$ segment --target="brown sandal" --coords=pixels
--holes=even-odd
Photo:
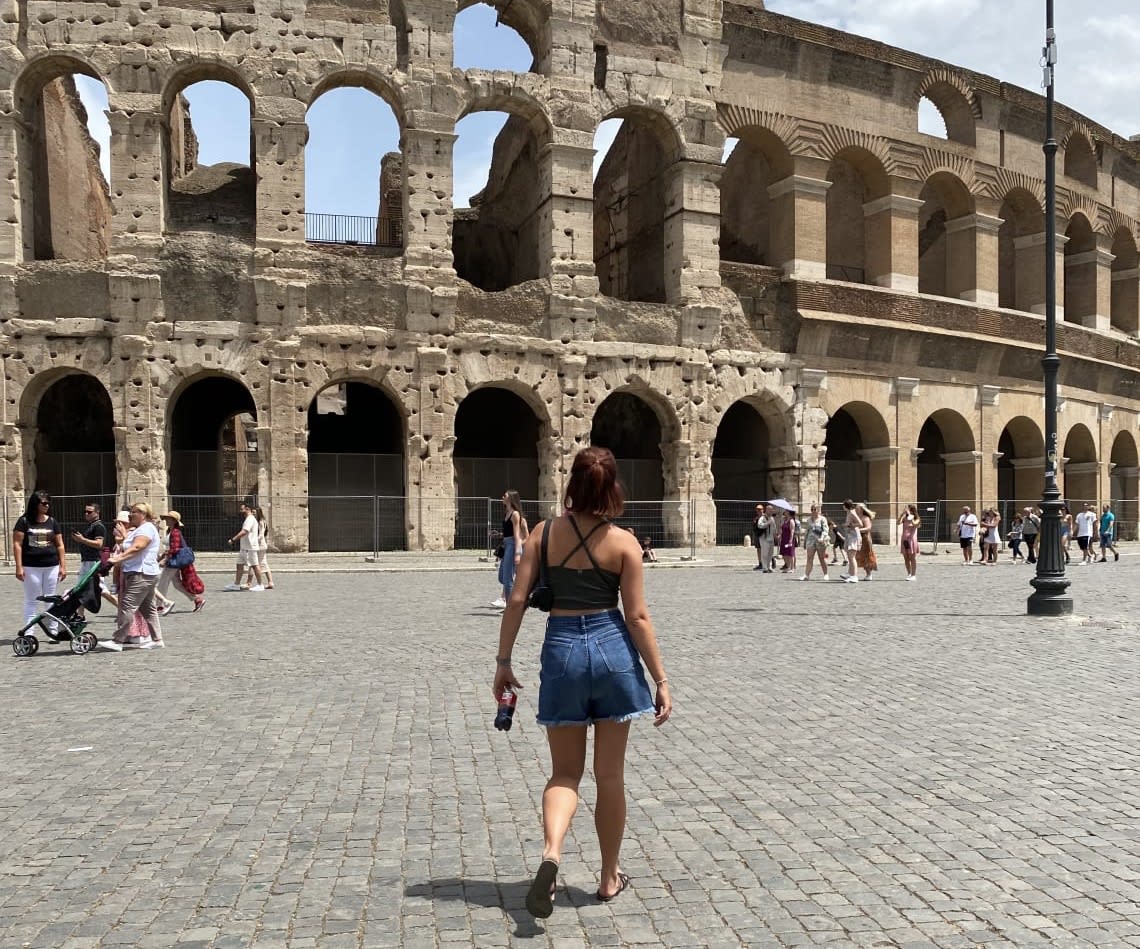
[[[607,896],[603,895],[600,888],[596,893],[596,897],[600,902],[607,903],[613,900],[621,894],[630,885],[630,879],[625,873],[618,873],[619,883],[619,887],[615,892]]]

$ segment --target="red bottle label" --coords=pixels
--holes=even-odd
[[[517,701],[517,697],[513,690],[509,688],[504,688],[499,701],[500,706],[506,706],[510,708],[515,708]]]

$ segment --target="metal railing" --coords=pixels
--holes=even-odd
[[[369,245],[389,247],[403,247],[402,222],[398,219],[363,216],[305,212],[305,238],[307,242],[352,245]]]

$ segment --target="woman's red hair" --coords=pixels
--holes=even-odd
[[[618,479],[616,462],[611,451],[603,447],[589,447],[579,452],[573,462],[565,498],[565,506],[573,513],[591,514],[608,518],[620,517],[624,509],[624,492]]]

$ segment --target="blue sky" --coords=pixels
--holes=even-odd
[[[768,0],[767,9],[873,38],[983,72],[1036,91],[1041,79],[1039,56],[1044,34],[1044,4],[1039,0],[924,0],[921,4],[908,0]],[[1093,8],[1064,2],[1056,5],[1060,60],[1057,76],[1057,99],[1123,135],[1134,134],[1140,125],[1136,102],[1140,86],[1135,65],[1140,59],[1140,7],[1135,0],[1102,0]],[[315,212],[370,215],[377,214],[379,164],[384,153],[398,149],[398,127],[390,108],[379,98],[361,89],[338,89],[324,95],[309,110],[310,140],[306,154],[306,209]],[[249,162],[248,102],[236,88],[208,81],[187,88],[202,163]],[[495,26],[496,11],[479,3],[456,17],[455,62],[461,68],[494,68],[527,71],[533,58],[522,38],[507,26]],[[504,113],[487,112],[470,115],[457,125],[454,205],[462,207],[485,185],[494,141],[506,118]],[[95,139],[103,145],[104,172],[109,161],[105,90],[99,83],[77,76]],[[620,122],[604,123],[595,138],[598,165],[611,144]],[[936,112],[921,117],[923,130],[936,132],[941,123]]]

